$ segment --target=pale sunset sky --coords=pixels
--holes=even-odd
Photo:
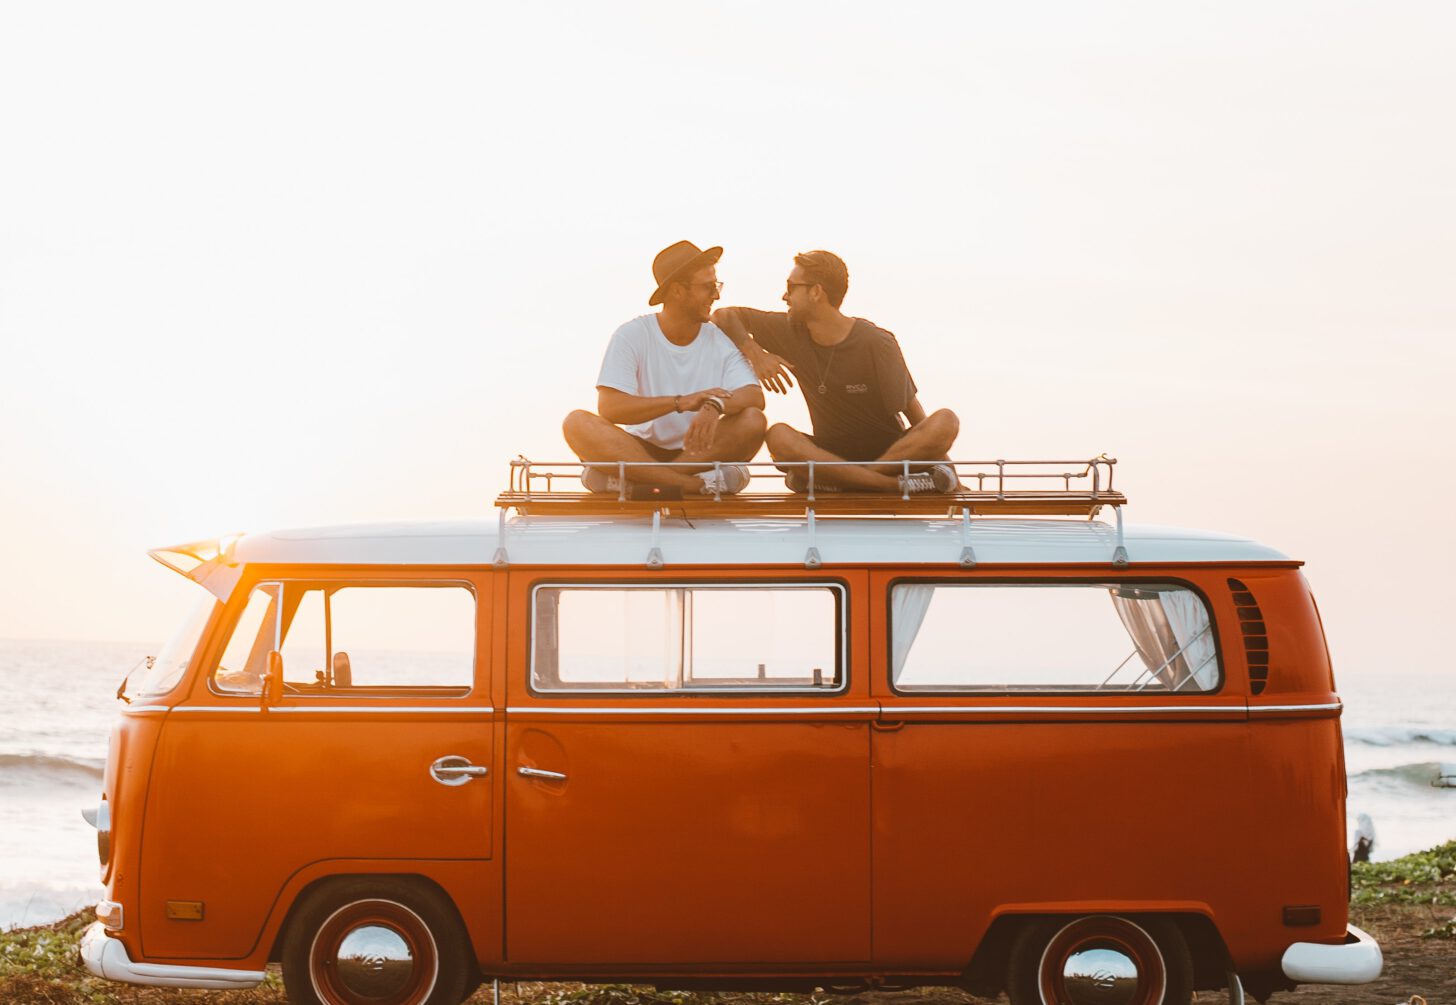
[[[847,309],[897,333],[926,408],[953,407],[963,419],[956,459],[1115,455],[1131,521],[1247,533],[1308,563],[1339,675],[1369,677],[1396,670],[1449,676],[1456,365],[1456,7],[1446,3],[289,4],[3,4],[0,15],[0,638],[135,640],[154,652],[198,589],[145,557],[146,548],[238,531],[390,519],[492,517],[509,458],[566,459],[561,417],[594,401],[594,379],[609,333],[647,308],[653,254],[678,239],[723,247],[724,303],[775,308],[794,252],[828,247],[850,265]],[[798,390],[769,400],[770,419],[803,421]]]

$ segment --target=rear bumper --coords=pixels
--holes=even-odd
[[[201,967],[136,963],[131,961],[124,945],[118,940],[107,935],[103,925],[99,920],[86,929],[80,944],[80,957],[87,970],[94,975],[114,981],[151,986],[216,989],[238,989],[254,987],[264,980],[264,971],[248,971]]]
[[[1380,976],[1383,966],[1383,956],[1379,946],[1372,937],[1356,926],[1348,925],[1345,943],[1338,945],[1310,943],[1295,943],[1287,948],[1280,962],[1285,977],[1298,983],[1327,984],[1363,984],[1374,980]]]

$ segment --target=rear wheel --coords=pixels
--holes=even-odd
[[[1010,956],[1007,991],[1012,1005],[1188,1005],[1192,995],[1192,965],[1187,943],[1176,925],[1164,919],[1134,920],[1112,915],[1093,915],[1032,923],[1018,936]]]
[[[361,878],[331,882],[309,893],[290,921],[282,955],[284,981],[290,1002],[300,1005],[458,1005],[465,997],[472,964],[468,941],[450,900],[432,886],[389,877],[376,879]]]

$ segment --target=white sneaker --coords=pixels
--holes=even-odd
[[[620,494],[621,482],[617,476],[607,475],[607,471],[601,468],[587,466],[583,472],[581,479],[583,486],[592,493],[605,494]]]
[[[955,491],[959,483],[952,466],[938,463],[925,472],[898,476],[899,484],[902,494],[917,494],[932,493],[947,494]]]
[[[741,464],[725,464],[716,469],[700,472],[698,476],[703,483],[702,493],[706,495],[726,495],[739,493],[749,482],[750,476],[748,468]]]
[[[807,494],[809,486],[809,479],[806,469],[794,469],[785,473],[784,477],[786,488],[791,492],[801,494]],[[822,474],[816,472],[814,489],[816,493],[827,492],[838,492],[842,491],[839,486],[825,483],[822,478]]]

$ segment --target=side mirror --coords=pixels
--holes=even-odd
[[[268,653],[266,667],[261,696],[261,706],[267,707],[279,704],[283,691],[283,661],[280,651],[274,650]]]

